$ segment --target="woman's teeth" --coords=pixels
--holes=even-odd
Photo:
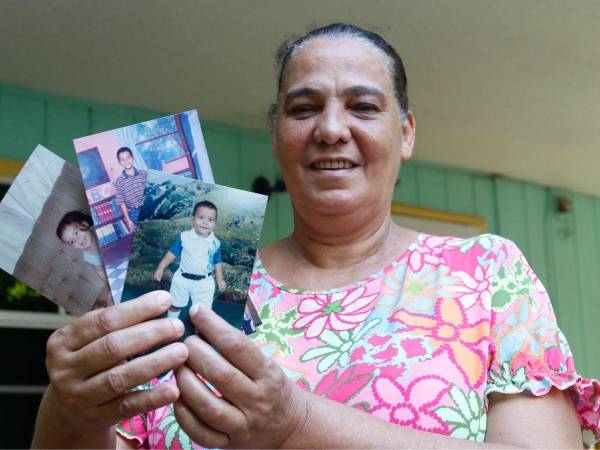
[[[312,165],[312,167],[318,170],[327,169],[349,169],[355,166],[354,164],[348,161],[343,161],[320,161]]]

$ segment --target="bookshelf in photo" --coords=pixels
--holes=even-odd
[[[98,239],[98,243],[101,248],[106,247],[115,242],[126,237],[130,234],[122,218],[122,214],[120,209],[116,203],[114,195],[101,201],[91,205],[90,209],[94,223],[96,224],[96,232]]]
[[[83,180],[86,187],[86,194],[90,208],[90,214],[95,225],[95,229],[100,248],[104,250],[116,242],[128,237],[130,233],[125,224],[122,218],[122,213],[115,201],[115,190],[104,166],[101,155],[97,147],[78,153]]]

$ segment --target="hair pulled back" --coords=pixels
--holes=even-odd
[[[308,43],[318,38],[354,38],[364,40],[383,52],[387,60],[386,64],[393,84],[395,93],[402,116],[408,111],[407,80],[405,69],[401,58],[392,45],[377,33],[363,29],[355,25],[342,23],[335,23],[316,28],[301,36],[292,40],[285,40],[276,53],[276,60],[278,76],[277,81],[277,100],[279,98],[286,75],[287,66],[296,54]],[[269,113],[271,124],[275,124],[278,104],[272,104]]]

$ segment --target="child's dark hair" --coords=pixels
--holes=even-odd
[[[56,234],[58,238],[62,241],[62,235],[66,227],[70,225],[77,224],[87,224],[87,229],[91,228],[92,222],[92,218],[87,214],[80,211],[70,211],[65,214],[59,222],[56,229]]]
[[[117,160],[120,160],[120,155],[123,153],[128,152],[133,158],[133,155],[132,150],[128,147],[124,146],[124,147],[119,148],[116,153]]]
[[[209,201],[205,200],[199,202],[195,204],[193,209],[192,216],[196,216],[195,215],[198,209],[202,207],[214,210],[216,215],[218,215],[218,210],[216,205]]]

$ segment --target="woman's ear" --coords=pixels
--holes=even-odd
[[[402,160],[404,161],[409,160],[412,156],[415,142],[416,128],[416,120],[412,112],[410,110],[402,114],[401,119],[402,139],[401,152]]]

